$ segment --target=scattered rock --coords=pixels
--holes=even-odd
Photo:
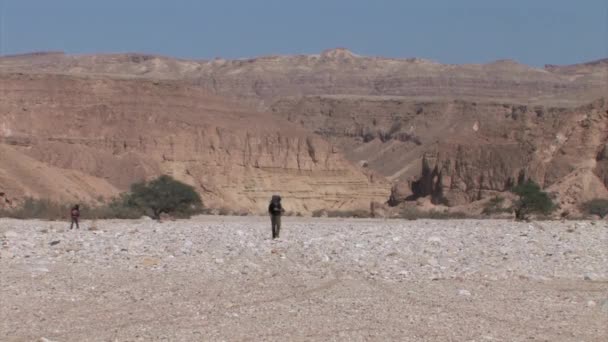
[[[20,237],[18,236],[20,235],[16,232],[12,230],[11,230],[4,232],[4,237],[7,238],[12,239]]]
[[[0,250],[0,259],[12,259],[14,256],[14,254],[7,250]]]
[[[260,288],[267,288],[294,279],[293,290],[299,293],[318,282],[322,284],[335,278],[349,280],[346,284],[326,293],[330,296],[343,290],[350,291],[350,285],[366,278],[391,286],[401,283],[422,294],[434,291],[443,297],[450,296],[455,300],[445,305],[489,305],[502,299],[489,295],[492,288],[508,289],[511,283],[525,288],[544,289],[554,287],[555,278],[590,281],[575,294],[565,293],[568,299],[545,296],[542,290],[529,294],[531,300],[550,309],[566,305],[596,316],[608,314],[608,301],[604,294],[585,290],[597,288],[607,276],[605,269],[606,256],[602,248],[605,230],[602,224],[586,227],[585,234],[569,235],[564,232],[573,222],[547,224],[545,231],[538,229],[527,230],[528,224],[505,221],[451,221],[327,220],[289,219],[286,225],[287,238],[280,242],[272,242],[268,237],[268,221],[256,218],[205,218],[160,225],[154,222],[122,221],[100,221],[97,227],[105,233],[81,232],[59,235],[54,233],[43,235],[40,223],[0,221],[0,229],[11,229],[19,233],[19,240],[0,239],[0,265],[7,265],[6,270],[21,269],[26,276],[23,283],[50,288],[57,277],[70,276],[71,272],[87,272],[127,274],[134,270],[133,279],[153,279],[154,284],[172,283],[156,288],[141,284],[146,293],[135,293],[154,302],[148,291],[174,289],[179,290],[188,286],[188,274],[196,274],[200,279],[229,280],[234,282],[232,286],[261,282]],[[246,302],[256,302],[258,293],[241,298]],[[23,278],[12,276],[11,292]],[[130,294],[115,291],[117,303]],[[79,294],[86,296],[102,295],[98,290]],[[48,247],[52,240],[61,241],[56,247]],[[281,288],[282,293],[290,293],[290,285]],[[519,238],[521,232],[526,232],[530,237]],[[564,242],[558,242],[556,237],[565,237]],[[190,250],[191,254],[184,256],[181,252]],[[30,277],[40,277],[30,283]],[[152,229],[163,227],[153,234]],[[475,337],[479,342],[483,333]],[[502,261],[506,254],[509,261]]]
[[[144,257],[142,261],[143,266],[150,267],[159,265],[161,261],[159,258],[153,257]]]
[[[50,246],[54,246],[60,243],[62,241],[58,240],[55,240],[49,243]]]
[[[56,342],[58,341],[48,339],[44,337],[43,337],[39,339],[39,342]]]
[[[471,292],[467,290],[463,289],[460,289],[458,292],[458,293],[460,296],[464,296],[468,297],[471,296]]]
[[[427,239],[427,242],[437,244],[441,244],[442,241],[440,237],[434,236],[432,236]]]
[[[434,258],[431,258],[427,260],[428,265],[435,267],[438,267],[439,266],[439,262],[438,260]]]
[[[593,273],[588,273],[584,275],[584,280],[589,281],[597,281],[599,280],[599,276],[597,274]]]

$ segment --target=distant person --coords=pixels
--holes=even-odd
[[[70,229],[73,229],[74,224],[76,224],[76,228],[79,229],[79,218],[80,214],[79,205],[74,205],[71,210],[70,214],[71,218],[71,222]]]
[[[271,219],[272,234],[272,238],[275,239],[279,237],[280,230],[281,226],[281,216],[284,210],[281,204],[281,197],[277,195],[273,195],[269,205],[268,209]]]

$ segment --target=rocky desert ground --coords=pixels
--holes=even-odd
[[[608,227],[607,221],[547,222],[520,223],[504,220],[405,221],[401,220],[285,218],[280,240],[271,240],[267,217],[235,217],[201,216],[188,220],[158,223],[150,220],[84,222],[81,230],[68,230],[65,222],[0,220],[0,341],[390,341],[606,341],[608,337]]]

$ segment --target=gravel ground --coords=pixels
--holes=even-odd
[[[159,223],[150,220],[85,222],[81,230],[67,230],[67,223],[0,219],[0,341],[367,341],[608,341],[608,226],[607,222],[546,222],[524,223],[494,220],[415,221],[285,218],[280,240],[271,241],[269,219],[257,217],[199,217],[190,220]]]

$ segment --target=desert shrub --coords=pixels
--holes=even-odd
[[[318,217],[316,218],[324,216],[326,213],[326,211],[322,209],[317,209],[319,210],[314,210],[312,213],[312,217]]]
[[[421,139],[417,136],[409,133],[404,132],[396,135],[394,138],[402,142],[411,142],[419,146],[423,144],[422,143]]]
[[[337,218],[367,218],[371,217],[369,211],[361,209],[357,210],[335,210],[327,211],[327,215],[328,217]]]
[[[366,210],[361,209],[353,210],[328,210],[320,209],[312,212],[312,217],[322,217],[324,216],[332,218],[370,218],[371,216],[370,212]]]
[[[427,217],[425,218],[432,219],[441,219],[445,220],[450,219],[465,219],[470,218],[470,216],[463,212],[456,212],[440,211],[436,211],[432,210],[428,212],[427,213]]]
[[[597,198],[586,202],[582,204],[581,208],[583,212],[589,215],[596,215],[603,218],[608,215],[608,199],[603,199]]]
[[[70,210],[70,205],[64,205],[45,199],[26,198],[20,207],[12,209],[7,209],[0,211],[0,217],[7,217],[19,219],[32,219],[55,220],[64,219],[68,217]]]
[[[394,122],[391,126],[388,133],[389,137],[395,136],[394,135],[394,134],[400,131],[402,127],[402,122],[398,121],[396,122]]]
[[[373,132],[369,131],[368,131],[363,134],[363,141],[366,143],[371,141],[375,139],[376,137],[376,136]]]
[[[463,219],[472,218],[464,212],[458,212],[438,211],[434,210],[428,211],[422,211],[416,208],[406,207],[399,212],[397,218],[408,219],[408,220],[427,219],[443,220],[450,219]]]
[[[136,219],[140,218],[146,214],[145,210],[132,201],[129,194],[124,193],[119,196],[111,199],[108,203],[98,206],[82,209],[81,212],[82,217],[86,219]]]
[[[516,219],[520,220],[524,220],[528,218],[530,214],[549,215],[556,207],[549,195],[549,194],[543,191],[538,184],[531,180],[528,180],[510,190],[520,198],[514,203],[513,210],[515,211]]]
[[[67,204],[62,204],[46,199],[40,199],[26,198],[20,207],[11,209],[0,210],[0,217],[7,217],[21,219],[65,220],[69,219],[71,206]],[[124,196],[113,199],[108,203],[98,206],[80,205],[81,219],[111,219],[115,218],[122,219],[137,219],[144,215],[144,211],[140,208],[131,206],[122,201]]]
[[[505,198],[497,195],[489,200],[484,207],[482,214],[486,215],[490,215],[502,213],[509,213],[513,211],[513,209],[504,207]]]
[[[388,131],[380,130],[377,135],[383,143],[384,142],[388,141],[394,138],[399,131],[401,130],[402,124],[401,122],[394,122],[391,126]]]
[[[151,181],[136,183],[131,186],[131,191],[122,199],[130,206],[141,208],[149,213],[152,218],[159,219],[162,212],[177,217],[189,217],[193,214],[199,213],[202,208],[202,202],[200,197],[193,187],[184,183],[178,181],[167,175],[163,175]]]
[[[230,209],[226,207],[222,207],[221,209],[220,207],[217,213],[217,214],[221,216],[229,216],[233,214],[233,211]]]
[[[147,214],[158,220],[162,212],[180,218],[186,218],[202,212],[202,202],[197,192],[190,186],[175,180],[168,176],[162,176],[152,181],[133,184],[129,193],[124,193],[108,202],[98,206],[81,205],[81,219],[136,219]],[[17,208],[0,210],[0,217],[8,217],[20,219],[37,219],[56,220],[69,218],[71,205],[58,203],[45,199],[26,198],[21,206]]]

